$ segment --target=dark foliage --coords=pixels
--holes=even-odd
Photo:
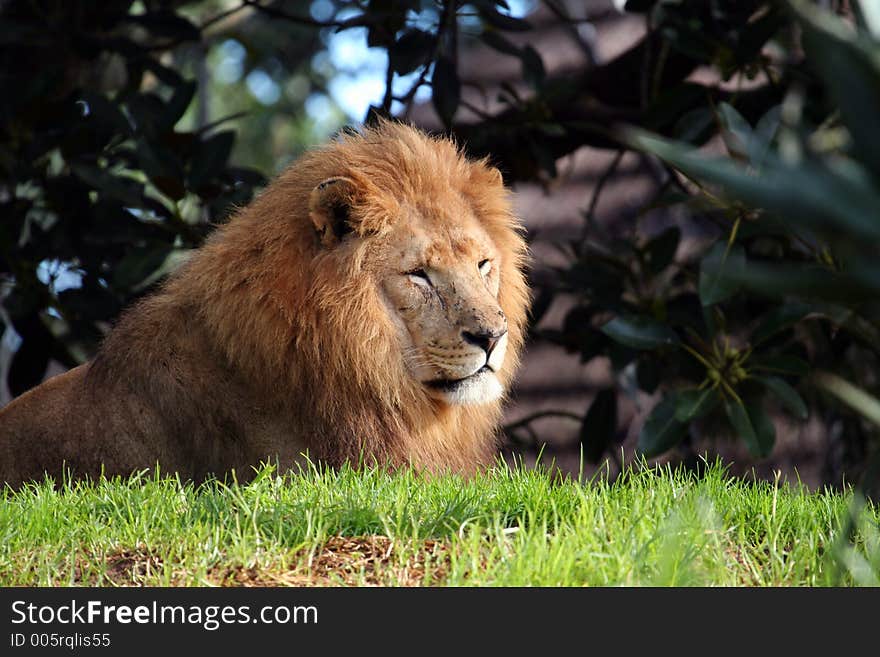
[[[836,15],[809,2],[667,2],[627,2],[626,10],[645,16],[647,36],[616,59],[559,79],[540,78],[529,98],[510,97],[508,109],[477,124],[453,126],[475,153],[492,155],[511,181],[556,177],[556,159],[584,145],[624,152],[635,150],[660,156],[665,162],[665,182],[643,212],[678,206],[699,229],[686,250],[678,247],[686,237],[674,226],[650,235],[633,226],[611,235],[587,210],[585,237],[568,245],[570,266],[557,270],[534,309],[536,325],[552,299],[562,294],[577,301],[559,328],[538,330],[535,336],[555,342],[584,361],[608,357],[621,387],[659,394],[659,401],[640,431],[638,449],[648,457],[661,454],[696,436],[721,432],[740,438],[756,459],[768,456],[776,443],[773,416],[781,412],[800,422],[816,412],[829,428],[844,421],[852,462],[842,465],[845,473],[856,477],[868,459],[880,408],[869,392],[877,388],[878,323],[877,212],[880,191],[876,152],[880,49],[856,3],[841,3]],[[599,393],[584,417],[579,439],[586,459],[596,463],[618,438],[613,426],[617,410],[607,390]],[[485,43],[515,56],[526,56],[498,38],[496,26],[486,25]],[[710,160],[696,151],[715,137],[721,137],[726,155]],[[688,77],[697,69],[714,72],[715,83],[699,83]],[[606,173],[613,176],[619,156]]]
[[[146,2],[143,13],[130,13],[131,2],[12,1],[3,3],[0,18],[0,78],[3,90],[0,112],[0,277],[7,283],[3,299],[4,321],[10,322],[23,341],[13,359],[7,379],[12,394],[20,394],[41,380],[51,357],[70,367],[92,354],[107,325],[166,271],[176,253],[199,245],[213,224],[225,219],[233,205],[247,203],[261,174],[228,165],[234,134],[218,126],[187,132],[175,129],[195,94],[196,84],[162,62],[161,54],[171,47],[200,39],[200,29],[174,11],[173,2]]]

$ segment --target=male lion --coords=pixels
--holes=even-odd
[[[491,461],[503,393],[510,383],[522,345],[529,293],[523,273],[527,249],[498,171],[482,161],[467,161],[450,141],[428,137],[405,125],[387,122],[309,152],[279,176],[256,200],[217,230],[160,289],[124,313],[92,361],[43,383],[0,410],[0,479],[13,486],[67,470],[75,477],[123,474],[154,467],[196,480],[234,470],[241,481],[262,461],[271,460],[286,468],[308,457],[337,467],[345,461],[469,473]]]

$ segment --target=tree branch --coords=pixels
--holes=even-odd
[[[307,16],[294,15],[278,8],[261,4],[258,0],[243,0],[244,5],[252,8],[271,17],[299,24],[318,28],[335,27],[350,27],[363,24],[363,17],[359,16],[345,21],[319,21]]]
[[[237,13],[250,6],[247,0],[244,0],[242,4],[238,6],[222,12],[208,19],[200,25],[199,29],[203,32],[208,28],[232,15]]]
[[[533,421],[547,417],[557,417],[569,419],[579,422],[583,420],[583,417],[572,412],[560,410],[548,410],[534,413],[526,417],[503,426],[504,431],[509,431],[528,426]]]
[[[582,19],[576,19],[569,15],[565,9],[557,4],[556,0],[544,0],[545,5],[566,27],[567,31],[586,58],[589,65],[596,66],[596,58],[593,46],[581,36],[577,26],[578,22],[591,23],[590,18]]]

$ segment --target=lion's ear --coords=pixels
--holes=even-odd
[[[487,166],[488,175],[493,184],[501,186],[504,186],[504,179],[502,174],[500,170],[493,166]]]
[[[504,180],[501,171],[497,168],[483,161],[477,163],[471,170],[471,180],[480,185],[495,186],[504,186]]]
[[[323,181],[314,188],[310,195],[309,204],[310,217],[316,231],[323,245],[328,248],[334,246],[348,233],[352,231],[350,220],[350,212],[356,191],[355,181],[345,177],[334,177]]]

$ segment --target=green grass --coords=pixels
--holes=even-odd
[[[546,471],[502,466],[471,481],[452,476],[427,478],[406,471],[393,474],[376,470],[307,471],[282,477],[266,467],[251,485],[182,484],[175,479],[146,477],[53,487],[49,482],[0,496],[0,585],[203,585],[207,584],[324,585],[631,586],[772,586],[877,585],[880,574],[880,508],[855,504],[852,493],[810,492],[803,487],[735,479],[717,462],[701,476],[662,468],[633,470],[612,483],[600,478],[584,482],[549,475]]]

